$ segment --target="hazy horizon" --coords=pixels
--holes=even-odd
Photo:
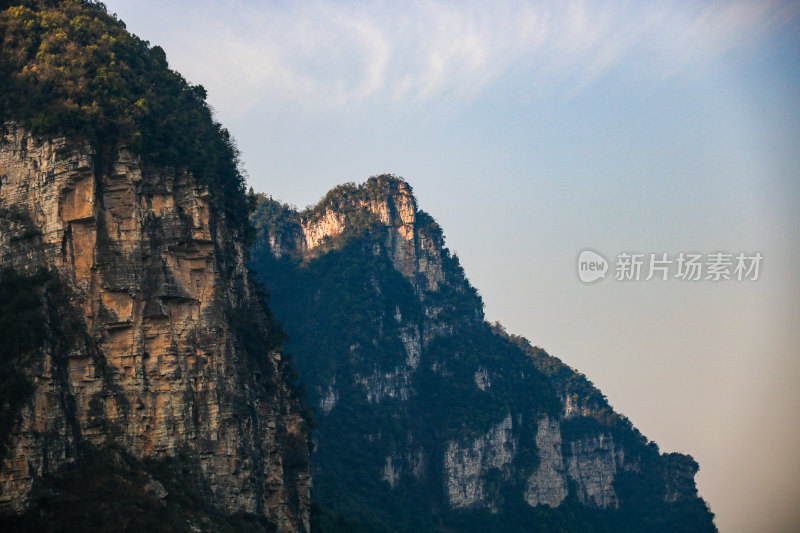
[[[714,513],[721,533],[788,532],[800,529],[800,431],[794,421],[800,407],[800,281],[797,267],[800,257],[800,5],[796,2],[492,2],[383,2],[279,1],[173,2],[114,0],[105,3],[135,34],[163,47],[172,68],[206,88],[218,120],[234,134],[253,189],[300,207],[315,203],[334,185],[388,172],[404,177],[414,188],[420,207],[435,217],[486,305],[486,317],[527,338],[585,374],[661,450],[689,453],[699,462],[698,487]],[[764,257],[758,281],[616,281],[612,277],[587,286],[576,275],[576,256],[588,247],[613,260],[619,253],[760,252]]]

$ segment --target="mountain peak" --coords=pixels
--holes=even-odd
[[[248,211],[244,202],[244,178],[238,167],[237,150],[228,131],[215,121],[202,85],[193,86],[177,72],[170,69],[163,48],[148,43],[125,29],[124,23],[108,13],[102,3],[83,0],[0,2],[0,108],[0,131],[14,123],[32,134],[52,138],[62,136],[79,146],[86,141],[93,149],[99,170],[108,172],[120,148],[125,147],[151,165],[189,170],[212,194],[212,208],[223,210],[226,217],[244,231]]]
[[[315,205],[298,212],[290,207],[265,197],[260,197],[259,211],[254,218],[256,226],[264,229],[273,254],[279,257],[287,253],[307,260],[356,241],[369,244],[375,253],[384,253],[390,258],[396,269],[412,282],[419,291],[436,291],[445,280],[443,261],[451,258],[449,250],[445,247],[441,228],[428,214],[418,209],[411,185],[402,178],[389,174],[371,177],[360,185],[350,182],[333,188]]]
[[[369,190],[383,190],[389,193],[396,193],[413,196],[413,189],[409,183],[402,177],[391,174],[382,174],[369,177],[364,185]]]
[[[351,219],[364,214],[365,209],[378,217],[374,220],[359,220],[359,225],[366,223],[382,224],[387,226],[411,224],[415,223],[417,208],[412,187],[404,179],[391,174],[383,174],[371,177],[363,183],[357,185],[351,182],[334,187],[315,206],[310,206],[298,214],[304,222],[312,224],[333,213],[339,218],[345,217]],[[320,243],[310,242],[310,249],[315,247]],[[350,227],[356,220],[351,220]],[[395,218],[399,213],[400,219]]]
[[[401,178],[388,174],[371,177],[359,186],[352,182],[337,186],[327,193],[319,203],[300,212],[290,206],[263,196],[259,197],[257,210],[252,217],[258,233],[254,254],[264,250],[275,259],[285,258],[307,264],[332,252],[348,254],[348,250],[384,259],[411,284],[416,294],[427,303],[429,316],[434,318],[445,309],[466,321],[483,320],[483,303],[476,291],[468,282],[457,257],[446,247],[442,229],[431,216],[418,208],[411,185]]]

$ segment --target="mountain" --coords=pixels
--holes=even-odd
[[[716,531],[711,512],[697,493],[694,478],[699,466],[689,455],[663,454],[611,406],[585,376],[523,339],[484,321],[482,300],[467,279],[457,257],[444,246],[443,232],[430,215],[418,209],[411,187],[402,179],[382,174],[359,185],[347,184],[334,188],[315,206],[299,211],[260,194],[256,199],[259,209],[251,216],[258,231],[250,263],[268,289],[270,306],[290,336],[286,348],[292,353],[315,415],[313,469],[315,508],[311,524],[319,531],[505,531],[600,531],[697,532]]]
[[[252,234],[236,151],[228,133],[212,119],[203,87],[191,85],[169,68],[162,50],[136,38],[100,4],[78,0],[0,1],[0,300],[0,527],[6,531],[308,531],[309,523],[308,420],[291,377],[292,368],[280,349],[281,334],[246,266]]]
[[[163,50],[135,37],[99,3],[86,0],[0,0],[0,501],[0,527],[5,531],[457,531],[715,531],[712,515],[693,484],[698,463],[682,454],[663,454],[618,413],[585,377],[521,338],[483,320],[483,305],[433,218],[418,209],[410,186],[398,177],[382,176],[334,188],[318,206],[300,212],[264,196],[246,196],[236,148],[228,132],[213,119],[203,86],[191,85],[170,68]],[[314,504],[308,450],[313,443]],[[316,419],[302,406],[303,387]],[[258,270],[261,282],[254,280],[247,261]]]

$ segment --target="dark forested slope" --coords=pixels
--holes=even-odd
[[[418,209],[410,185],[393,176],[378,176],[361,185],[348,184],[335,188],[316,206],[300,212],[261,195],[253,220],[258,231],[251,262],[270,292],[270,304],[289,334],[288,348],[293,354],[311,406],[316,410],[315,451],[312,457],[318,528],[325,531],[714,531],[711,514],[693,484],[698,465],[687,455],[663,454],[612,408],[587,378],[528,342],[484,321],[481,299],[466,278],[456,256],[445,248],[441,229],[429,215]]]

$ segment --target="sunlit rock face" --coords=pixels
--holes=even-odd
[[[79,459],[85,446],[119,447],[139,459],[185,458],[208,503],[227,513],[243,512],[263,515],[284,531],[308,530],[310,479],[306,458],[305,431],[298,401],[280,374],[280,353],[265,346],[262,354],[245,348],[236,315],[248,314],[265,337],[266,320],[248,278],[243,236],[214,208],[210,192],[186,171],[148,166],[126,149],[117,150],[109,163],[99,167],[94,153],[86,144],[62,138],[40,139],[9,123],[0,150],[0,266],[31,274],[43,268],[53,272],[69,297],[59,318],[74,324],[75,335],[43,347],[26,373],[35,385],[12,430],[0,468],[0,509],[20,512],[28,505],[28,495],[35,480]]]
[[[378,194],[367,194],[351,200],[352,204],[340,212],[339,207],[321,206],[320,212],[304,218],[300,225],[301,231],[300,240],[291,246],[309,254],[321,247],[325,247],[332,239],[343,234],[353,222],[354,217],[366,213],[374,215],[376,222],[386,228],[386,235],[382,250],[392,262],[395,268],[420,291],[428,290],[435,291],[444,280],[441,252],[443,244],[440,236],[425,230],[417,221],[417,210],[416,201],[408,184],[401,181],[384,180],[377,186],[386,188]],[[279,235],[271,237],[281,242],[285,242]],[[278,247],[276,253],[282,253]]]

